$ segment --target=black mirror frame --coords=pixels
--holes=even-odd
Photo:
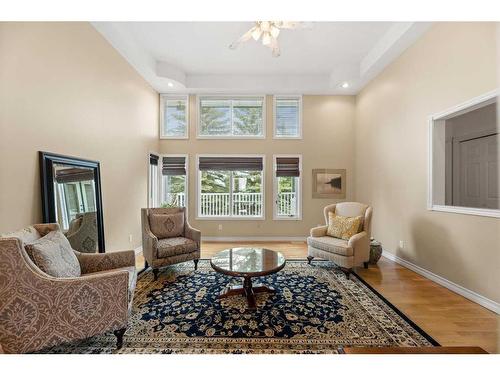
[[[98,241],[98,249],[99,253],[105,253],[105,247],[102,200],[100,173],[100,163],[96,161],[51,153],[47,152],[39,151],[40,180],[41,186],[42,207],[43,223],[54,223],[58,221],[56,220],[55,205],[53,163],[59,163],[79,167],[87,167],[93,170],[96,194],[95,200],[96,206]]]

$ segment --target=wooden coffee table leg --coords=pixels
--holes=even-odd
[[[255,294],[258,293],[268,293],[275,294],[276,292],[276,290],[272,287],[261,284],[256,284],[258,285],[253,286],[253,290]]]
[[[218,298],[221,299],[237,295],[242,295],[246,297],[249,310],[256,310],[256,299],[255,294],[260,293],[276,293],[275,289],[266,285],[258,284],[254,286],[252,284],[251,277],[245,277],[244,281],[242,286],[234,286],[226,287],[220,294]]]
[[[229,286],[231,287],[226,287],[220,294],[218,298],[220,299],[229,297],[237,295],[245,295],[245,291],[243,288],[243,286]]]
[[[251,311],[256,309],[256,303],[254,291],[252,287],[252,282],[250,277],[246,277],[244,278],[243,287],[247,300],[248,307]]]

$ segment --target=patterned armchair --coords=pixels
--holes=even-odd
[[[191,227],[188,223],[184,207],[176,207],[172,208],[145,208],[141,209],[142,232],[143,252],[145,258],[148,265],[152,267],[155,281],[158,277],[159,268],[169,265],[183,262],[193,260],[196,271],[200,254],[201,232]],[[154,234],[151,228],[151,216],[157,215],[161,216],[166,215],[177,215],[182,213],[183,218],[179,235],[162,238]]]
[[[136,279],[134,251],[126,251],[103,254],[85,254],[74,251],[81,267],[81,277],[59,278],[50,276],[39,269],[30,258],[23,245],[35,241],[53,230],[60,230],[58,224],[37,224],[14,233],[0,236],[0,342],[5,353],[21,353],[32,352],[63,343],[113,331],[117,338],[117,347],[121,348],[131,308]]]
[[[354,202],[343,202],[329,205],[324,208],[324,214],[326,225],[317,227],[311,229],[310,235],[307,239],[308,249],[308,260],[309,264],[314,257],[318,257],[330,260],[337,264],[343,270],[348,278],[353,267],[363,264],[367,269],[370,253],[370,244],[371,228],[372,208],[365,204]],[[362,231],[354,235],[348,240],[327,236],[328,220],[328,215],[330,211],[338,215],[351,217],[362,216]]]

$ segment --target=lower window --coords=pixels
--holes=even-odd
[[[275,202],[274,209],[274,219],[300,219],[301,215],[301,201],[300,197],[301,191],[301,155],[274,155],[274,198]]]
[[[263,157],[199,157],[198,217],[202,218],[215,218],[219,217],[236,218],[263,218],[263,204],[264,200],[263,187]]]
[[[187,162],[187,156],[180,156],[171,155],[162,157],[162,181],[161,179],[162,192],[160,202],[160,207],[187,207]]]

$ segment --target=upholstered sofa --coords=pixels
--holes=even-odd
[[[348,278],[352,271],[353,267],[363,265],[367,269],[370,253],[370,243],[371,229],[372,209],[370,206],[356,202],[343,202],[329,205],[324,208],[324,214],[326,225],[317,227],[311,229],[310,235],[307,239],[308,251],[308,258],[309,265],[313,258],[317,257],[333,261],[341,268]],[[327,232],[330,212],[340,216],[352,217],[361,216],[362,218],[361,225],[363,230],[346,240],[328,236]]]
[[[52,231],[60,231],[58,224],[37,224],[19,231],[0,236],[0,343],[5,353],[22,353],[38,351],[48,347],[113,331],[117,338],[117,347],[121,348],[131,309],[136,280],[135,255],[133,250],[101,254],[87,254],[75,252],[81,271],[81,277],[60,278],[50,276],[37,267],[26,251],[24,245],[34,242]]]
[[[197,269],[198,261],[200,257],[201,232],[191,227],[188,222],[186,212],[184,207],[173,207],[169,208],[141,208],[142,233],[143,253],[147,263],[146,266],[151,266],[155,281],[158,277],[159,269],[166,266],[192,260],[194,261],[194,268]],[[150,215],[173,215],[183,213],[183,225],[180,235],[166,238],[160,238],[154,234],[150,224]]]

